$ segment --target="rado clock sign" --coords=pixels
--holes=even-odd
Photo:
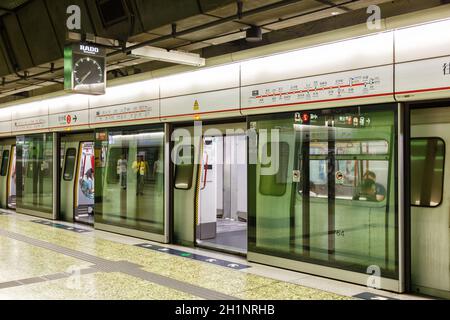
[[[65,77],[65,90],[77,93],[96,95],[100,95],[105,94],[106,84],[106,49],[94,45],[81,43],[72,45],[65,48],[64,69]]]

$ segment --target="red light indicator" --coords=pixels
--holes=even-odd
[[[310,118],[309,114],[305,113],[301,116],[303,122],[309,122]]]

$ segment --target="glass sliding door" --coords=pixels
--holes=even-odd
[[[387,105],[323,110],[253,117],[249,118],[250,128],[257,132],[257,143],[250,147],[255,149],[256,164],[250,164],[249,211],[249,251],[262,254],[362,273],[366,273],[368,269],[379,268],[382,277],[398,279],[396,188],[396,106]]]
[[[9,181],[8,187],[7,202],[8,208],[12,209],[16,209],[16,189],[17,191],[16,184],[17,186],[16,177],[16,146],[12,146],[11,149],[12,149],[11,154],[12,152],[10,166],[9,177],[8,181]]]
[[[45,133],[26,136],[21,136],[17,138],[16,153],[16,201],[17,211],[26,214],[34,214],[50,218],[53,218],[53,133]]]
[[[165,183],[164,172],[165,149],[164,145],[165,141],[164,126],[158,126],[118,129],[100,130],[96,132],[95,153],[95,169],[96,173],[95,188],[95,226],[111,230],[111,226],[116,231],[152,238],[149,234],[158,235],[155,239],[160,240],[165,233],[165,222],[164,187]]]

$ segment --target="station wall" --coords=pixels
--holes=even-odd
[[[44,131],[67,131],[132,124],[199,120],[305,109],[358,105],[388,102],[444,98],[450,95],[450,19],[378,33],[220,66],[206,68],[165,77],[110,87],[104,96],[89,96],[68,94],[53,98],[6,106],[0,110],[0,137]]]

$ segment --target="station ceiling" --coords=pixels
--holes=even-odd
[[[390,16],[441,5],[449,2],[445,0],[240,0],[36,0],[0,0],[0,103],[23,98],[46,92],[61,90],[63,86],[63,52],[67,37],[66,21],[68,16],[66,12],[68,6],[76,4],[81,8],[81,34],[93,34],[104,42],[114,46],[132,43],[199,53],[206,58],[223,54],[361,23],[367,19],[366,7],[371,4],[381,5],[383,14]],[[166,63],[154,62],[130,57],[117,48],[109,50],[108,78],[122,77],[167,66]],[[245,40],[246,30],[253,26],[260,26],[263,32],[263,40],[258,43],[250,43]]]

